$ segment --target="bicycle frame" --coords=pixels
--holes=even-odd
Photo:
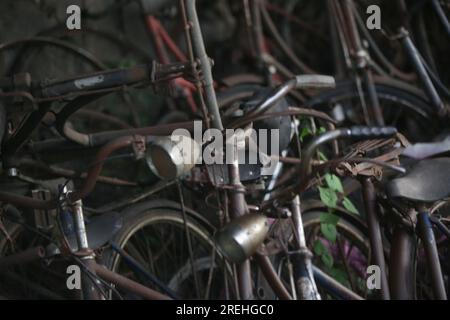
[[[389,268],[390,272],[389,279],[392,297],[394,299],[398,299],[402,300],[409,299],[414,299],[415,295],[413,285],[404,279],[416,279],[411,275],[413,263],[412,257],[415,253],[416,235],[420,238],[425,249],[427,265],[430,271],[433,291],[435,299],[446,300],[447,297],[438,254],[436,241],[432,227],[433,221],[430,217],[431,215],[430,210],[422,205],[418,205],[416,209],[412,208],[409,210],[410,218],[417,221],[417,225],[415,231],[400,224],[395,227],[393,238],[393,246],[391,247]]]
[[[341,50],[346,70],[352,72],[358,89],[365,118],[366,125],[384,126],[384,120],[375,87],[371,66],[371,61],[367,51],[362,44],[362,39],[358,31],[353,0],[337,1],[329,0],[327,4],[329,15],[337,28],[332,28],[339,40],[332,43],[335,55],[335,65],[338,76],[345,72],[338,52]],[[305,73],[315,73],[312,69],[303,63],[281,37],[269,15],[267,9],[273,7],[262,0],[244,0],[244,7],[248,26],[253,28],[249,31],[254,39],[252,51],[263,65],[267,66],[266,74],[270,77],[270,82],[279,80],[278,73],[284,77],[293,77],[290,69],[282,64],[270,55],[262,29],[264,24],[283,53],[295,67]],[[305,101],[303,96],[293,91],[294,96],[300,101]],[[270,71],[270,65],[276,70],[275,74]],[[368,99],[367,103],[364,92],[367,92]]]
[[[149,32],[153,39],[155,50],[158,58],[160,62],[165,64],[170,63],[169,51],[178,61],[185,62],[189,60],[176,44],[162,24],[152,15],[149,14],[145,16],[145,22]],[[187,101],[192,113],[196,113],[197,109],[197,105],[194,99],[193,93],[197,90],[196,86],[189,82],[181,78],[172,80],[175,87],[181,90]]]
[[[363,46],[355,18],[355,9],[353,0],[337,1],[328,1],[329,9],[332,15],[336,20],[336,25],[344,53],[344,57],[348,57],[353,65],[347,65],[347,68],[352,68],[356,71],[355,80],[359,91],[362,107],[365,114],[365,120],[367,125],[371,125],[384,126],[384,120],[375,88],[372,72],[370,68],[370,60],[368,52]],[[361,86],[361,82],[360,75],[362,79],[367,93],[369,97],[370,106],[367,106]]]
[[[400,31],[400,38],[405,49],[416,71],[424,89],[429,99],[437,114],[440,118],[444,118],[447,114],[446,108],[437,90],[432,81],[422,58],[418,50],[411,39],[406,29],[402,28]]]
[[[82,281],[86,299],[96,299],[100,298],[91,277],[96,275],[105,280],[145,298],[162,299],[175,298],[174,294],[160,284],[135,261],[128,259],[134,270],[143,274],[166,294],[162,294],[106,269],[95,263],[93,254],[90,250],[85,231],[81,199],[91,192],[100,173],[102,164],[106,157],[114,151],[133,145],[139,149],[139,145],[145,138],[137,135],[170,135],[173,129],[183,127],[192,128],[191,122],[164,127],[143,128],[100,133],[87,136],[89,144],[78,148],[103,146],[89,172],[82,188],[78,190],[64,190],[66,204],[73,212],[75,219],[79,252],[76,253],[84,261],[79,265],[87,271]],[[188,56],[184,55],[155,16],[146,15],[146,24],[153,36],[158,57],[164,63],[170,63],[168,51],[180,61],[190,63],[194,69],[198,61],[203,79],[194,71],[196,85],[184,80],[173,80],[177,86],[183,88],[192,112],[196,112],[196,104],[193,98],[193,92],[199,93],[202,110],[208,127],[224,130],[218,106],[211,69],[211,62],[207,55],[197,15],[195,0],[179,0],[188,46]],[[366,54],[355,22],[352,1],[346,0],[342,5],[330,6],[338,21],[337,25],[347,54],[353,59],[348,67],[357,69],[357,82],[362,76],[371,104],[371,113],[367,123],[383,124],[383,120]],[[295,228],[297,257],[295,279],[299,288],[299,281],[306,279],[312,280],[306,293],[299,289],[299,293],[305,298],[319,298],[314,280],[342,298],[357,299],[361,298],[313,266],[304,237],[301,216],[299,195],[287,202],[291,205],[292,218]],[[403,285],[400,275],[408,261],[405,253],[391,260],[392,268],[390,275],[396,276],[393,290],[394,294],[389,291],[379,219],[377,213],[375,190],[371,179],[363,179],[363,191],[368,221],[370,241],[373,252],[373,261],[381,267],[382,275],[382,297],[388,299],[404,289],[394,287]],[[217,190],[219,204],[229,213],[231,219],[236,219],[249,212],[249,206],[246,201],[239,171],[239,162],[235,159],[228,167],[229,190]],[[257,253],[254,258],[275,293],[282,299],[292,299],[268,258]],[[252,278],[249,258],[243,263],[237,266],[238,297],[242,299],[253,299]],[[427,213],[422,209],[419,235],[424,239],[429,239],[426,250],[435,272],[440,275],[439,263]],[[10,152],[18,150],[47,112],[50,106],[44,103],[27,121],[27,125]],[[60,199],[56,201],[31,200],[0,192],[0,200],[13,203],[19,202],[26,207],[48,209],[60,204]],[[39,251],[33,250],[24,255],[10,256],[8,261],[2,259],[1,263],[18,263],[43,258]],[[309,165],[312,158],[312,149],[307,149],[300,163],[302,167],[300,181],[305,183],[309,177]],[[340,137],[350,137],[352,133],[344,130],[337,130],[329,135],[322,136],[313,147]],[[34,147],[55,150],[62,145],[67,146],[67,141],[63,139],[34,144]],[[259,57],[264,60],[268,52],[260,29],[261,25],[256,24],[256,32],[258,36]],[[410,235],[405,236],[400,232],[394,236],[401,239],[393,252],[407,249],[411,243]],[[441,298],[442,296],[442,280],[436,277],[432,283]],[[127,255],[116,246],[115,251],[126,259]],[[258,112],[264,112],[269,106],[262,105]],[[255,9],[253,13],[257,16],[262,13]],[[220,199],[221,194],[225,200],[223,206]],[[258,4],[258,0],[254,0],[253,4]],[[66,117],[60,122],[65,123]]]

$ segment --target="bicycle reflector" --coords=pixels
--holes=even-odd
[[[241,263],[254,254],[258,248],[263,242],[267,234],[269,229],[267,217],[255,213],[251,213],[239,217],[233,220],[217,233],[215,237],[216,243],[219,250],[229,261],[236,263]]]
[[[199,161],[201,153],[201,149],[198,143],[189,137],[181,135],[171,135],[173,136],[161,137],[157,137],[151,142],[147,150],[146,161],[153,173],[163,180],[170,180],[188,174],[195,165]]]

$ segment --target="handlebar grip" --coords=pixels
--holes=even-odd
[[[393,136],[397,133],[397,129],[394,127],[378,127],[358,126],[354,126],[350,128],[348,133],[350,138],[359,139],[357,140],[371,139],[388,138]]]
[[[56,80],[49,83],[42,82],[37,90],[42,97],[49,98],[57,97],[67,94],[85,91],[107,89],[125,85],[129,85],[148,80],[153,69],[146,64],[142,64],[126,69],[117,69],[101,71],[65,80]]]
[[[330,76],[322,75],[299,75],[295,77],[297,82],[296,87],[298,89],[304,89],[325,88],[334,88],[336,85],[334,77]]]

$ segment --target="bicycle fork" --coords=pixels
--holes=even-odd
[[[434,294],[436,299],[443,300],[447,300],[447,298],[444,281],[442,273],[438,251],[434,234],[432,226],[430,219],[430,214],[428,210],[423,207],[419,207],[419,212],[417,218],[417,228],[424,247],[427,259],[428,268],[429,268],[431,276],[431,280]]]
[[[294,266],[294,275],[298,298],[301,300],[321,300],[320,294],[318,292],[316,284],[314,279],[312,265],[312,254],[308,248],[307,249],[301,214],[300,201],[300,197],[297,195],[293,200],[291,205],[292,217],[294,228],[294,232],[296,240],[295,242],[296,250],[292,255],[292,259]]]
[[[83,209],[81,199],[74,202],[70,201],[68,196],[71,191],[64,187],[62,195],[63,203],[61,207],[61,213],[70,212],[71,216],[67,217],[70,221],[63,221],[66,225],[71,222],[73,222],[73,230],[75,234],[78,248],[74,255],[78,257],[79,264],[82,271],[81,276],[81,287],[83,295],[83,299],[88,300],[100,300],[100,295],[96,287],[101,283],[94,283],[95,279],[95,264],[96,264],[94,252],[89,248],[88,241],[84,219]]]

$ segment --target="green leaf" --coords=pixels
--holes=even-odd
[[[364,292],[366,289],[367,291],[367,285],[365,280],[361,278],[357,277],[359,278],[354,279],[356,280],[356,287],[359,291]]]
[[[339,220],[339,218],[338,216],[331,213],[321,213],[320,216],[320,222],[322,223],[335,225],[336,226]]]
[[[321,134],[326,132],[327,131],[324,127],[320,127],[318,131],[318,134]]]
[[[332,189],[329,188],[319,187],[319,192],[321,201],[328,207],[331,208],[336,208],[337,203],[338,199],[336,192]]]
[[[344,192],[343,187],[343,186],[339,177],[333,174],[328,173],[326,174],[325,175],[325,179],[327,184],[329,188],[335,191],[342,193]]]
[[[322,161],[326,161],[329,159],[320,151],[317,152],[320,160]]]
[[[349,286],[349,281],[348,281],[346,272],[340,269],[333,267],[329,272],[330,276],[331,276],[336,280],[345,286]]]
[[[335,225],[334,224],[326,223],[321,223],[321,231],[325,238],[330,241],[330,242],[335,243],[337,236],[337,230]]]
[[[346,209],[350,212],[355,214],[359,214],[359,212],[357,208],[355,206],[351,201],[349,198],[345,197],[344,198],[342,202],[342,203],[345,208]]]
[[[303,143],[303,139],[308,136],[313,134],[312,133],[312,132],[308,126],[303,126],[301,131],[300,134],[300,139]]]
[[[333,258],[330,252],[328,251],[326,251],[322,254],[321,259],[322,261],[327,268],[332,268],[333,264],[334,263]]]
[[[313,246],[313,250],[315,254],[315,255],[320,256],[325,252],[327,251],[327,249],[324,245],[321,240],[317,239],[314,243]]]

